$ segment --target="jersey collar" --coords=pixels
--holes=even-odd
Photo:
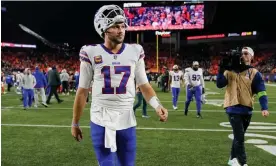
[[[125,47],[125,43],[123,43],[121,47],[118,51],[117,53],[110,52],[112,51],[106,47],[105,46],[104,44],[101,44],[101,46],[107,53],[112,54],[120,54],[124,51]]]

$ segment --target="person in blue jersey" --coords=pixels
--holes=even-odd
[[[43,89],[47,86],[47,82],[45,76],[40,70],[38,66],[37,66],[34,71],[33,74],[36,80],[36,84],[34,88],[34,97],[35,103],[34,107],[38,107],[38,101],[39,103],[38,99],[39,101],[38,95],[40,95],[42,99],[42,103],[41,103],[44,107],[48,107],[47,103],[46,105],[46,100],[45,89]]]
[[[7,91],[10,92],[10,90],[14,83],[13,79],[11,74],[8,74],[5,78],[5,79],[7,86]]]
[[[248,47],[244,47],[242,50],[242,56],[236,53],[232,55],[231,60],[222,60],[217,78],[217,87],[222,88],[226,87],[225,90],[224,108],[228,114],[228,118],[233,130],[234,140],[233,138],[231,153],[230,158],[228,162],[229,165],[242,166],[247,166],[247,157],[245,151],[245,147],[244,142],[245,138],[245,133],[250,123],[254,106],[254,96],[257,95],[261,108],[262,116],[266,117],[269,116],[268,107],[268,100],[266,90],[265,83],[260,72],[256,69],[250,66],[254,56],[254,52],[252,48]],[[230,66],[228,62],[232,62]]]

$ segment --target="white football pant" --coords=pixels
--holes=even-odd
[[[35,88],[34,90],[35,94],[34,95],[35,105],[38,105],[39,100],[38,97],[38,93],[40,95],[42,99],[42,103],[46,104],[46,97],[44,88]]]

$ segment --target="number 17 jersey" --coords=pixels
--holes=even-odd
[[[92,103],[106,108],[121,109],[132,109],[135,98],[135,80],[137,85],[141,85],[148,82],[145,70],[144,57],[144,51],[141,45],[135,44],[124,44],[123,42],[121,49],[115,54],[113,53],[107,48],[102,44],[86,46],[83,46],[80,52],[81,67],[86,65],[89,71],[79,74],[85,79],[87,79],[87,82],[93,80],[92,93]],[[78,86],[86,88],[86,84]]]

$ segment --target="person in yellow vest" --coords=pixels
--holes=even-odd
[[[234,65],[226,70],[223,64],[220,65],[220,69],[218,74],[216,83],[218,88],[226,87],[225,90],[224,108],[228,114],[229,120],[233,130],[234,139],[233,140],[230,158],[227,165],[243,166],[247,166],[247,160],[245,151],[244,140],[244,136],[247,129],[250,123],[254,106],[254,96],[257,95],[261,106],[262,115],[266,118],[269,114],[268,109],[268,100],[264,81],[260,72],[256,69],[250,66],[254,56],[254,52],[252,48],[248,47],[244,47],[242,50],[242,55],[236,58],[239,62]]]

